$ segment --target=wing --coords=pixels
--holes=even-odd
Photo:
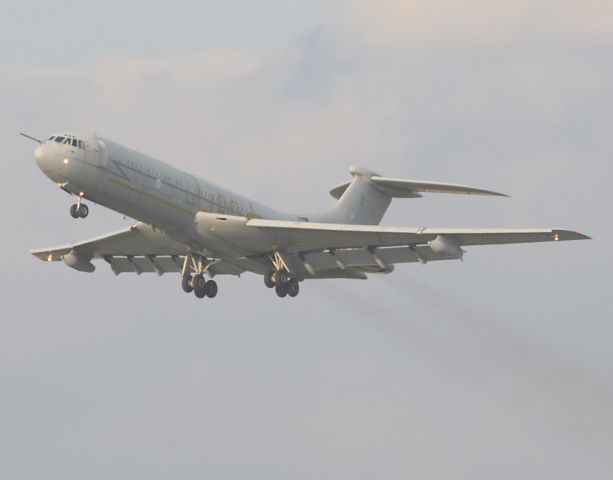
[[[419,262],[458,259],[463,256],[465,246],[574,240],[590,238],[579,233],[560,229],[465,229],[443,228],[406,228],[268,220],[199,212],[196,216],[196,227],[204,237],[223,242],[243,252],[243,257],[230,259],[233,263],[256,273],[265,273],[271,270],[272,255],[277,262],[279,255],[290,272],[302,278],[331,278],[338,276],[363,279],[363,275],[352,276],[356,273],[392,272],[395,263]]]
[[[246,222],[247,227],[257,230],[270,247],[282,253],[289,269],[306,278],[314,277],[334,271],[339,272],[390,273],[396,263],[425,262],[461,258],[464,252],[462,247],[467,246],[575,240],[590,238],[582,234],[564,229],[465,229],[443,228],[395,228],[391,227],[321,224],[254,219]]]
[[[80,241],[70,244],[52,248],[33,250],[31,254],[44,261],[59,261],[63,260],[70,266],[79,270],[91,272],[94,268],[90,261],[94,259],[103,259],[108,263],[115,274],[130,272],[139,274],[144,273],[155,272],[161,275],[168,272],[177,272],[181,271],[185,255],[188,250],[186,246],[174,240],[164,233],[146,224],[139,223],[134,226],[88,240]],[[209,270],[217,274],[232,274],[237,275],[243,272],[242,268],[222,260],[214,260]],[[76,264],[71,265],[70,259],[73,255]],[[79,259],[83,265],[78,264]]]
[[[281,245],[288,251],[299,252],[311,249],[322,249],[395,246],[406,245],[424,245],[440,236],[451,238],[460,246],[504,244],[586,239],[590,238],[580,233],[559,229],[506,229],[424,228],[408,228],[314,223],[251,219],[245,224],[260,231],[264,237],[268,237]]]

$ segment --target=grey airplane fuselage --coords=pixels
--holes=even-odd
[[[286,220],[301,220],[293,216],[283,214],[155,159],[105,138],[92,135],[76,134],[56,134],[39,146],[35,152],[36,163],[44,173],[66,191],[153,226],[192,249],[207,250],[216,246],[207,244],[206,249],[201,243],[202,238],[195,227],[195,214],[202,211],[251,218],[260,218]],[[81,141],[76,145],[56,142],[53,138],[75,138]],[[219,248],[226,248],[220,243]]]

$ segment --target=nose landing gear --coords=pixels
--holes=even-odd
[[[70,206],[70,215],[74,218],[86,218],[89,213],[89,209],[87,205],[81,202],[82,198],[82,194],[77,197],[77,203]]]

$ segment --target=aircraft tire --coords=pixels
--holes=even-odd
[[[276,294],[281,298],[283,298],[288,294],[288,290],[286,286],[281,284],[277,284],[275,287]]]
[[[70,208],[70,215],[75,219],[79,217],[79,211],[77,204],[73,204]]]
[[[286,288],[287,290],[287,294],[292,298],[297,296],[299,292],[300,287],[298,282],[294,279],[291,279],[288,283]]]
[[[275,273],[275,278],[276,282],[275,283],[280,285],[284,285],[289,281],[287,273],[283,270],[280,270]]]
[[[195,275],[193,281],[194,289],[194,293],[197,298],[204,298],[206,295],[206,281],[202,275]]]
[[[89,209],[87,205],[83,204],[82,203],[78,209],[78,216],[81,218],[85,218],[87,217],[89,213]]]
[[[186,275],[182,277],[182,281],[181,284],[183,291],[187,293],[191,293],[194,289],[192,282],[192,278],[190,275]]]
[[[275,283],[273,279],[274,272],[269,272],[264,275],[264,282],[267,288],[273,288],[275,287]]]
[[[207,297],[212,298],[216,296],[218,292],[218,288],[217,284],[214,280],[210,280],[206,282],[205,292]]]

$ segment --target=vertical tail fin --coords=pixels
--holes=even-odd
[[[392,198],[419,198],[423,192],[434,193],[497,196],[505,197],[505,194],[469,186],[449,183],[399,179],[382,177],[369,170],[352,166],[349,170],[353,177],[350,182],[346,182],[335,187],[330,192],[332,196],[338,199],[337,203],[329,210],[321,214],[310,216],[309,220],[313,222],[373,225],[379,224],[389,205]]]
[[[353,176],[352,180],[334,188],[330,193],[338,199],[336,204],[329,210],[320,214],[309,216],[309,222],[373,225],[379,224],[391,201],[392,197],[384,193],[373,184],[371,177],[379,175],[369,170],[352,166],[349,171]]]

